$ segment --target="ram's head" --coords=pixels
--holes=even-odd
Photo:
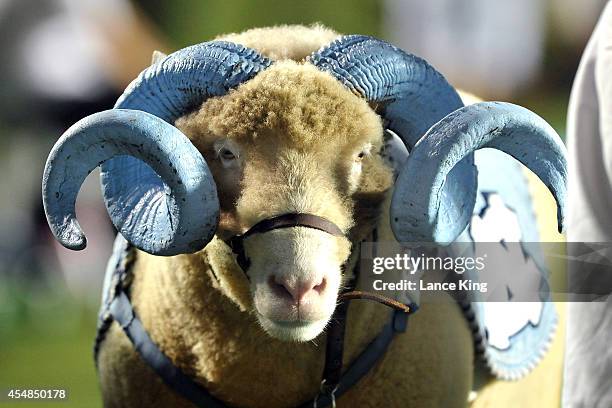
[[[265,331],[276,337],[303,341],[312,339],[322,331],[332,315],[344,277],[343,268],[359,240],[366,238],[373,228],[386,192],[392,185],[392,170],[380,157],[384,128],[392,130],[410,155],[398,171],[390,211],[390,223],[398,241],[450,243],[464,230],[472,216],[477,184],[472,151],[484,147],[498,148],[512,155],[533,170],[548,185],[559,203],[563,203],[565,171],[564,148],[553,130],[541,118],[518,106],[500,103],[485,103],[464,107],[455,90],[424,61],[379,40],[361,36],[345,36],[300,62],[284,61],[273,63],[252,50],[228,42],[209,42],[178,51],[144,71],[127,89],[114,109],[87,117],[68,130],[50,154],[43,180],[43,194],[48,220],[56,237],[68,248],[83,249],[86,240],[75,218],[74,205],[81,182],[92,169],[101,164],[104,198],[112,221],[123,236],[135,246],[151,254],[168,255],[197,252],[214,237],[234,243],[240,235],[239,261],[249,279],[254,309]],[[558,214],[561,225],[562,205]]]

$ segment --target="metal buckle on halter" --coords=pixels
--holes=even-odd
[[[322,379],[319,392],[313,401],[313,408],[318,408],[318,402],[319,398],[325,396],[329,396],[331,403],[331,408],[336,408],[336,403],[335,394],[337,390],[339,385],[337,384],[334,386],[326,384],[326,379]]]

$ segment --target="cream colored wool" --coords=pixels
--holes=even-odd
[[[260,219],[284,212],[305,209],[330,219],[345,229],[355,226],[350,232],[353,243],[367,236],[374,226],[378,226],[380,241],[393,241],[388,222],[391,174],[375,153],[381,144],[382,132],[381,120],[365,101],[352,94],[330,76],[303,62],[304,57],[339,36],[324,27],[283,26],[276,28],[257,29],[223,37],[256,49],[279,62],[225,96],[208,100],[201,108],[175,123],[205,156],[218,185],[222,212],[218,235],[222,238],[243,231]],[[282,342],[266,334],[255,319],[249,284],[226,245],[218,238],[197,254],[158,258],[138,251],[133,273],[132,299],[136,312],[154,341],[174,363],[230,406],[267,407],[294,407],[312,398],[318,391],[324,359],[325,334],[305,343]],[[380,364],[338,401],[338,407],[464,407],[472,385],[473,357],[472,335],[458,306],[451,302],[428,302],[424,299],[424,307],[410,319],[408,331],[395,339]],[[162,383],[156,374],[143,363],[117,324],[113,323],[99,354],[99,372],[105,406],[181,407],[190,405]],[[344,366],[348,366],[388,321],[390,311],[385,307],[368,301],[353,301],[349,307]],[[239,174],[227,174],[217,157],[219,139],[240,148],[242,169]],[[363,176],[351,180],[350,165],[357,150],[363,145],[371,144],[373,153],[363,159]]]
[[[310,26],[292,25],[281,25],[272,27],[256,28],[239,33],[224,34],[217,37],[216,40],[223,40],[233,42],[251,48],[258,50],[259,53],[271,59],[276,60],[289,59],[300,61],[304,59],[314,51],[338,38],[340,35],[334,31],[319,24],[315,24]]]
[[[324,359],[324,335],[310,343],[292,343],[279,341],[266,335],[248,313],[243,312],[213,285],[214,280],[203,254],[165,258],[139,253],[133,286],[133,302],[143,323],[156,343],[182,369],[199,380],[216,396],[231,406],[270,407],[293,407],[313,397],[317,392]],[[460,310],[454,303],[430,303],[411,318],[409,330],[394,341],[380,364],[338,401],[338,406],[379,407],[463,407],[471,383],[473,354],[471,335]],[[165,386],[157,376],[142,361],[118,326],[114,322],[99,354],[99,370],[105,405],[111,407],[187,407],[191,405]],[[350,363],[387,321],[389,311],[386,307],[367,302],[356,301],[349,307],[345,359]],[[241,274],[235,268],[226,274]]]

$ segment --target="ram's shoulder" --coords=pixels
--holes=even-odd
[[[130,341],[117,323],[113,322],[109,328],[104,340],[100,343],[100,348],[97,358],[97,365],[101,390],[105,407],[136,407],[145,406],[153,408],[162,407],[188,407],[192,405],[180,397],[164,384],[160,378],[142,359],[134,349]]]
[[[217,37],[216,40],[230,41],[256,50],[265,56],[273,60],[277,60],[290,59],[298,61],[302,60],[312,53],[340,36],[341,35],[329,28],[319,24],[309,25],[311,26],[297,25],[281,25],[269,27],[255,28],[239,33],[224,34]]]

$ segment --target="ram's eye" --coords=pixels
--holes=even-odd
[[[359,162],[363,161],[363,159],[369,155],[370,155],[372,149],[372,145],[369,143],[365,144],[367,145],[362,146],[362,148],[357,154],[354,158],[354,161],[358,163]]]
[[[226,139],[220,139],[214,142],[213,147],[216,155],[216,159],[220,161],[224,168],[230,169],[234,169],[240,167],[240,158],[241,158],[239,145],[238,146],[230,140]]]
[[[230,161],[236,159],[236,157],[234,153],[230,150],[226,148],[222,148],[219,153],[219,157],[223,160],[226,161]]]

